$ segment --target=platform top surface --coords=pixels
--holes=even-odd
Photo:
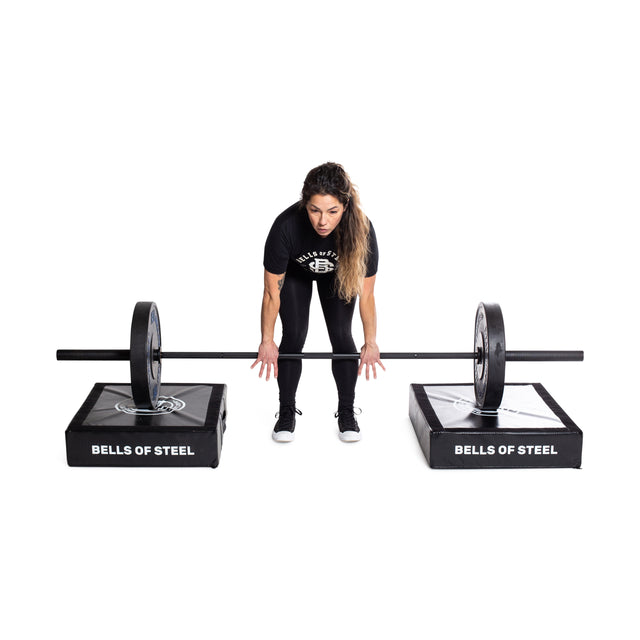
[[[435,413],[444,429],[472,429],[489,427],[499,429],[567,429],[562,421],[541,397],[532,384],[524,385],[506,385],[502,403],[497,412],[484,412],[476,407],[473,385],[424,385],[424,389]]]
[[[99,393],[95,401],[82,420],[80,427],[90,427],[117,428],[143,426],[148,427],[197,428],[206,426],[207,415],[214,385],[198,384],[163,384],[157,411],[143,411],[137,410],[131,396],[131,389],[130,385],[108,384]]]

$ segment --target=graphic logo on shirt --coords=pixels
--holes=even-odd
[[[329,260],[325,258],[319,258],[309,264],[309,269],[318,274],[331,272],[335,270],[335,265]]]
[[[338,256],[334,251],[328,250],[330,251],[315,251],[304,254],[296,258],[296,262],[305,269],[315,274],[325,274],[334,272],[337,266]]]

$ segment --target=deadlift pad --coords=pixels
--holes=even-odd
[[[66,430],[67,462],[71,466],[158,467],[218,467],[223,436],[226,425],[226,384],[163,384],[156,410],[140,410],[134,403],[130,384],[97,383]]]
[[[477,409],[473,384],[410,384],[410,398],[409,415],[429,467],[441,469],[448,468],[466,469],[473,468],[577,468],[581,467],[582,432],[540,383],[507,383],[502,402],[496,412]]]

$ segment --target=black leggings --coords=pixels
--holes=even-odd
[[[280,313],[283,329],[283,336],[279,349],[281,353],[296,353],[302,351],[307,335],[313,278],[302,273],[287,272],[280,297]],[[355,307],[355,298],[347,304],[333,293],[334,276],[323,276],[316,280],[322,308],[332,347],[333,353],[354,353],[356,349],[351,330],[352,321]],[[339,408],[353,406],[357,379],[358,361],[354,360],[332,360],[332,371],[338,390]],[[302,360],[278,360],[278,381],[281,405],[293,405],[302,369]]]

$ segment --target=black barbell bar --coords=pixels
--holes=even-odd
[[[60,361],[126,361],[130,359],[130,350],[99,350],[61,349],[56,352],[56,358]],[[526,351],[506,351],[505,361],[584,361],[584,351],[548,351],[524,350]],[[257,359],[257,352],[212,352],[172,351],[160,352],[155,356],[160,359]],[[478,361],[482,359],[481,352],[382,352],[380,356],[382,360],[389,359],[470,359]],[[279,359],[351,359],[360,358],[360,354],[356,353],[339,354],[328,352],[309,352],[305,353],[279,353]]]

